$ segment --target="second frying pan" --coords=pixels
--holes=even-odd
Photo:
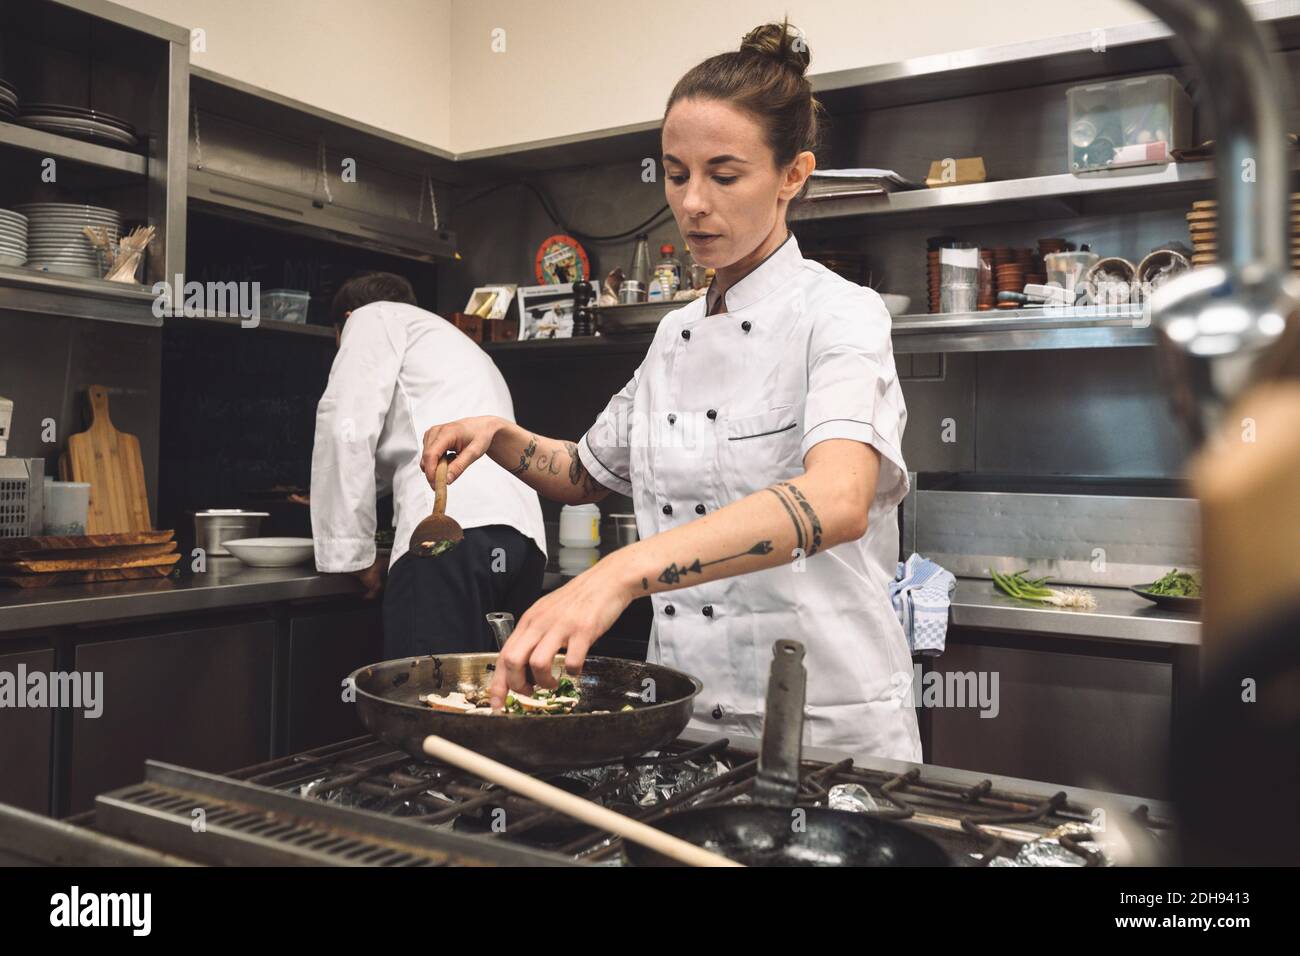
[[[804,647],[796,641],[782,640],[774,644],[762,739],[752,804],[693,808],[654,821],[654,826],[684,840],[750,866],[951,866],[947,853],[931,838],[904,824],[863,814],[820,807],[797,807],[806,679],[803,663]],[[638,865],[675,865],[673,861],[639,844],[625,842],[624,851],[631,862]]]

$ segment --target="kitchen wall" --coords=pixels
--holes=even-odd
[[[191,29],[204,29],[206,50],[191,48],[190,63],[431,146],[451,148],[452,60],[452,0],[190,0],[119,0],[121,5]]]
[[[939,56],[984,46],[1023,42],[1155,19],[1129,0],[1099,0],[1053,7],[1029,0],[931,0],[923,6],[891,0],[724,0],[705,4],[694,0],[537,3],[521,0],[278,0],[121,0],[123,5],[183,26],[205,29],[207,50],[190,53],[194,64],[425,143],[460,153],[657,120],[673,81],[698,59],[737,46],[741,36],[756,24],[786,15],[806,33],[813,56],[811,73],[820,74],[914,57]]]
[[[1147,11],[1126,0],[1093,0],[1080,4],[1047,5],[1031,0],[932,0],[923,4],[886,0],[726,0],[704,3],[693,0],[659,0],[651,5],[633,2],[538,4],[516,0],[453,0],[453,95],[451,125],[457,153],[661,119],[664,103],[676,79],[702,58],[737,47],[743,35],[758,24],[787,17],[804,31],[812,54],[811,73],[818,74],[911,58],[1039,39],[1154,19]],[[505,50],[500,52],[500,32],[504,31]]]

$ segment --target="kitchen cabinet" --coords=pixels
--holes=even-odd
[[[253,613],[222,619],[200,619],[186,626],[162,625],[134,635],[125,630],[114,638],[80,643],[75,650],[76,670],[103,673],[103,713],[95,719],[78,710],[72,716],[68,812],[90,809],[97,794],[140,780],[146,759],[176,763],[199,770],[220,771],[266,761],[271,755],[273,700],[273,656],[277,625],[264,614]]]
[[[1165,650],[1126,648],[1106,652],[1095,644],[1068,650],[1046,649],[1030,635],[1017,637],[960,629],[950,633],[946,650],[933,664],[934,678],[973,674],[985,678],[992,690],[991,676],[997,674],[995,715],[982,717],[979,707],[941,706],[924,708],[930,727],[925,756],[926,763],[1154,798],[1168,798],[1165,761],[1170,740],[1175,669]],[[1057,639],[1053,647],[1069,647]]]
[[[38,708],[1,707],[0,712],[0,803],[11,804],[30,811],[44,813],[49,811],[53,722],[54,709],[48,707]],[[54,650],[46,648],[0,655],[0,673],[13,674],[16,681],[20,666],[27,673],[39,672],[49,674],[54,668]]]
[[[287,752],[298,752],[365,733],[352,704],[342,701],[342,681],[353,670],[382,659],[382,606],[378,603],[363,606],[336,608],[293,617],[289,624],[289,653],[287,703]]]

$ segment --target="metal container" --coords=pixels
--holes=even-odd
[[[195,546],[203,549],[208,556],[229,556],[230,552],[222,546],[225,541],[257,536],[262,520],[270,515],[266,512],[255,512],[238,509],[209,509],[195,514]]]
[[[613,533],[613,537],[616,547],[623,547],[639,541],[635,514],[611,514],[609,518]]]

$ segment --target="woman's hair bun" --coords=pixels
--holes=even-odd
[[[797,72],[802,77],[810,63],[810,51],[807,43],[800,31],[786,21],[782,23],[767,23],[753,29],[743,38],[740,48],[741,52],[752,52],[773,58]]]

